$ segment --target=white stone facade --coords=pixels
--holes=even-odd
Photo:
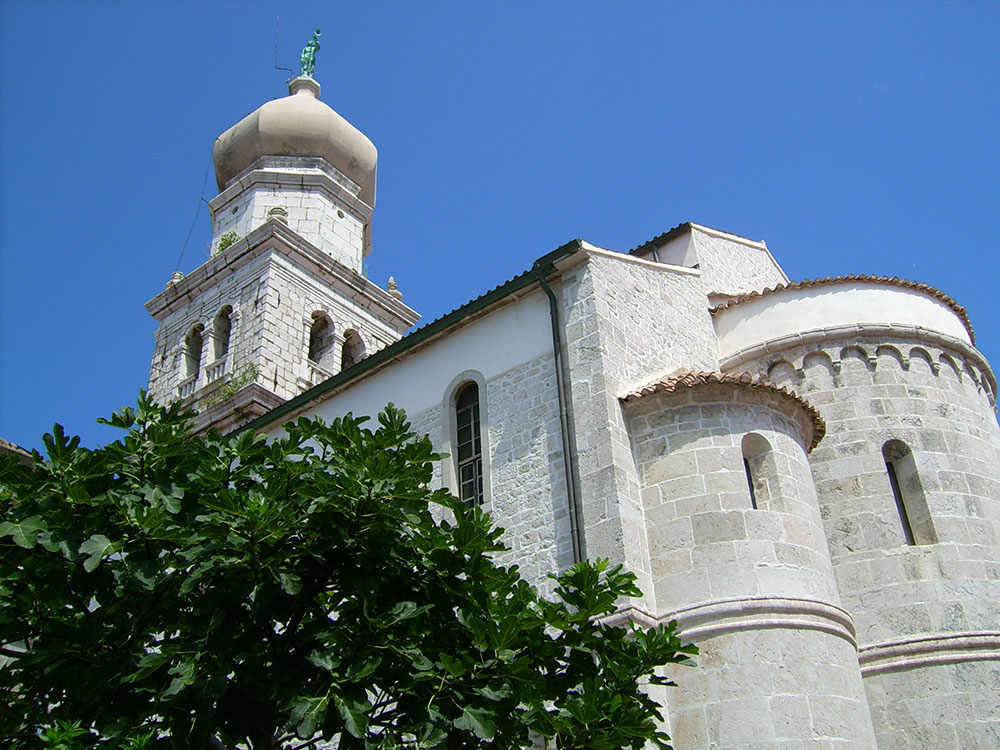
[[[829,280],[816,289],[793,289],[762,246],[690,226],[685,267],[658,263],[642,248],[631,257],[580,243],[550,265],[546,278],[556,298],[568,400],[572,475],[585,554],[624,562],[639,575],[643,598],[623,605],[623,614],[642,622],[676,620],[702,650],[697,670],[676,670],[679,690],[667,691],[670,730],[680,748],[974,748],[995,746],[1000,726],[993,684],[1000,670],[1000,508],[1000,433],[994,413],[996,379],[975,347],[964,311],[934,289],[892,280]],[[542,288],[530,273],[510,283],[519,288],[474,302],[433,326],[433,337],[392,345],[392,356],[332,389],[317,388],[256,425],[275,435],[296,414],[376,413],[389,393],[443,452],[451,452],[454,424],[452,394],[463,381],[480,384],[488,477],[485,503],[506,529],[511,551],[504,556],[538,585],[573,561],[572,528],[548,305]],[[932,528],[934,537],[905,542],[882,449],[891,440],[909,446],[927,509],[926,519],[911,511],[913,528]],[[716,382],[664,390],[677,370],[716,372]],[[733,264],[714,261],[712,284],[697,252],[707,237],[713,254],[733,253]],[[796,306],[811,306],[799,331],[778,318],[779,303],[795,318]],[[455,490],[454,468],[446,459],[434,479]],[[749,269],[762,286],[749,292],[737,276]],[[873,308],[886,310],[888,321],[869,314]]]
[[[183,398],[202,412],[198,425],[235,428],[396,341],[417,319],[417,314],[388,293],[301,238],[285,224],[272,218],[217,254],[187,277],[170,281],[166,290],[146,303],[150,313],[160,321],[149,383],[150,396],[164,403]],[[258,392],[255,403],[235,417],[211,408],[253,386]],[[227,344],[218,343],[216,319],[226,309],[231,325]],[[318,323],[325,327],[322,333],[326,345],[321,353],[314,350],[312,335]],[[200,330],[202,344],[196,353],[191,344]],[[344,353],[346,340],[353,350]]]
[[[298,235],[354,272],[363,273],[363,260],[370,251],[370,225],[372,210],[357,197],[359,187],[320,159],[300,157],[269,157],[260,159],[239,175],[231,185],[209,203],[213,224],[212,252],[218,252],[223,236],[243,237],[272,217],[284,222]]]
[[[975,347],[972,327],[958,304],[926,285],[868,276],[790,283],[764,244],[696,225],[682,225],[625,255],[575,241],[540,258],[530,271],[422,329],[403,335],[418,316],[358,273],[368,248],[374,191],[374,146],[302,94],[272,104],[270,111],[336,123],[365,158],[353,180],[344,172],[352,162],[340,141],[320,142],[316,153],[261,154],[248,132],[289,133],[289,123],[255,114],[234,127],[218,164],[221,194],[212,202],[215,242],[233,231],[239,239],[147,303],[159,321],[149,389],[157,400],[187,399],[201,410],[201,425],[244,425],[273,436],[298,415],[377,414],[391,399],[443,454],[456,454],[456,398],[470,384],[478,389],[484,505],[505,528],[510,551],[500,556],[546,592],[551,574],[584,557],[621,561],[637,574],[643,597],[622,603],[620,616],[645,624],[674,619],[701,650],[698,668],[675,670],[679,689],[666,691],[668,729],[679,748],[879,748],[994,748],[1000,742],[1000,430],[995,417],[996,378]],[[457,460],[449,456],[435,467],[434,483],[459,490]],[[192,341],[200,346],[195,375]]]

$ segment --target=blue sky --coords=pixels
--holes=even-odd
[[[793,280],[849,273],[896,275],[933,284],[967,306],[984,355],[1000,363],[1000,335],[993,326],[1000,267],[996,229],[1000,179],[1000,3],[692,2],[293,2],[58,2],[2,0],[0,15],[0,436],[32,448],[57,420],[92,446],[117,436],[93,420],[133,401],[148,375],[155,326],[142,304],[162,289],[177,264],[187,272],[204,262],[211,229],[203,203],[186,250],[181,253],[200,202],[216,193],[209,157],[214,137],[265,101],[284,95],[287,72],[274,69],[275,15],[280,15],[279,64],[291,68],[314,26],[324,30],[316,70],[326,101],[371,138],[379,150],[379,179],[369,276],[382,286],[391,273],[425,323],[529,267],[533,259],[576,237],[623,251],[688,219],[766,242]]]

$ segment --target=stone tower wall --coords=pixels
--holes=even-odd
[[[402,331],[418,317],[386,292],[308,246],[294,246],[285,241],[299,239],[282,224],[273,220],[212,258],[188,276],[180,278],[146,305],[159,321],[148,390],[156,400],[166,403],[184,398],[202,414],[196,422],[200,427],[215,423],[230,429],[236,426],[220,406],[210,416],[203,412],[253,385],[259,414],[340,372],[344,353],[352,364],[399,339]],[[225,306],[231,308],[228,352],[216,344],[216,317]],[[188,362],[193,330],[201,330],[200,364],[196,375],[191,375]],[[316,320],[322,323],[316,330],[317,350],[309,349]]]
[[[651,264],[602,251],[590,253],[585,261],[564,272],[557,288],[561,302],[567,361],[571,375],[569,386],[574,446],[587,554],[627,564],[637,575],[639,588],[646,593],[652,590],[638,480],[619,401],[621,393],[680,367],[714,368],[716,363],[715,338],[700,272]]]
[[[983,687],[998,684],[1000,661],[1000,434],[994,413],[993,375],[976,351],[964,343],[924,332],[919,335],[829,337],[766,355],[740,366],[794,389],[822,412],[828,425],[827,436],[810,457],[840,594],[857,627],[861,663],[880,748],[928,747],[957,748],[1000,746],[1000,712],[995,692]],[[887,441],[898,441],[910,449],[915,475],[900,481],[916,543],[907,544],[882,450]]]
[[[207,291],[167,314],[155,333],[155,344],[148,386],[149,395],[161,404],[188,397],[256,361],[264,320],[259,314],[265,291],[263,279],[267,270],[263,261],[242,267],[237,273],[226,274]],[[185,376],[186,338],[198,324],[204,330],[198,376],[193,380]],[[221,357],[216,356],[214,321],[225,306],[232,308],[228,353]]]
[[[267,157],[249,169],[232,185],[211,201],[213,238],[211,252],[219,252],[221,237],[230,233],[241,239],[273,217],[281,220],[301,237],[343,265],[358,273],[363,272],[363,259],[370,250],[369,232],[372,210],[357,197],[358,187],[322,159],[299,157]]]
[[[812,426],[803,408],[788,396],[726,384],[651,394],[625,404],[624,409],[642,486],[642,503],[658,619],[678,619],[683,637],[696,641],[701,649],[697,670],[678,670],[671,674],[681,687],[669,693],[671,732],[679,748],[788,748],[808,742],[810,747],[871,748],[874,742],[850,618],[841,608],[806,453]],[[753,507],[744,461],[744,439],[769,446],[766,463],[754,475],[757,509]]]
[[[306,389],[339,372],[345,331],[352,330],[358,333],[364,348],[365,357],[399,339],[400,334],[388,324],[302,268],[275,254],[266,280],[265,321],[259,342],[260,352],[257,359],[263,384],[280,397],[290,399]],[[329,355],[324,357],[322,363],[313,363],[308,356],[310,331],[315,313],[326,316],[332,325],[333,342]]]

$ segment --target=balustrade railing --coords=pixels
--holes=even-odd
[[[211,383],[225,375],[226,371],[227,359],[224,358],[212,363],[206,367],[206,382]]]
[[[328,372],[313,361],[309,359],[308,364],[308,372],[309,380],[312,385],[315,385],[328,379],[331,377],[331,373]]]
[[[178,387],[178,394],[180,398],[185,398],[191,395],[195,392],[197,384],[197,375],[193,375],[181,381]]]

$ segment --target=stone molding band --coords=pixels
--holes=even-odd
[[[921,326],[858,324],[832,327],[778,337],[735,352],[727,356],[720,364],[723,371],[731,371],[751,361],[798,346],[806,346],[818,343],[826,343],[839,339],[850,339],[863,337],[915,339],[955,351],[974,362],[981,371],[986,374],[994,394],[997,390],[997,382],[988,363],[978,350],[961,340]]]
[[[756,597],[712,601],[655,616],[635,607],[626,608],[603,620],[607,624],[621,625],[628,620],[645,627],[677,620],[680,638],[695,641],[740,631],[774,628],[787,628],[819,631],[842,638],[856,648],[857,644],[853,619],[845,610],[825,602],[807,599],[775,597]]]
[[[354,213],[356,218],[363,222],[370,221],[372,208],[349,189],[325,172],[317,173],[292,173],[282,172],[266,167],[255,167],[246,171],[238,177],[224,190],[209,203],[213,216],[220,211],[224,211],[230,203],[251,188],[256,186],[301,189],[313,188],[325,191],[330,198],[340,200]]]
[[[865,646],[858,651],[862,674],[866,677],[899,670],[983,660],[1000,660],[1000,632],[974,632],[913,638]]]

